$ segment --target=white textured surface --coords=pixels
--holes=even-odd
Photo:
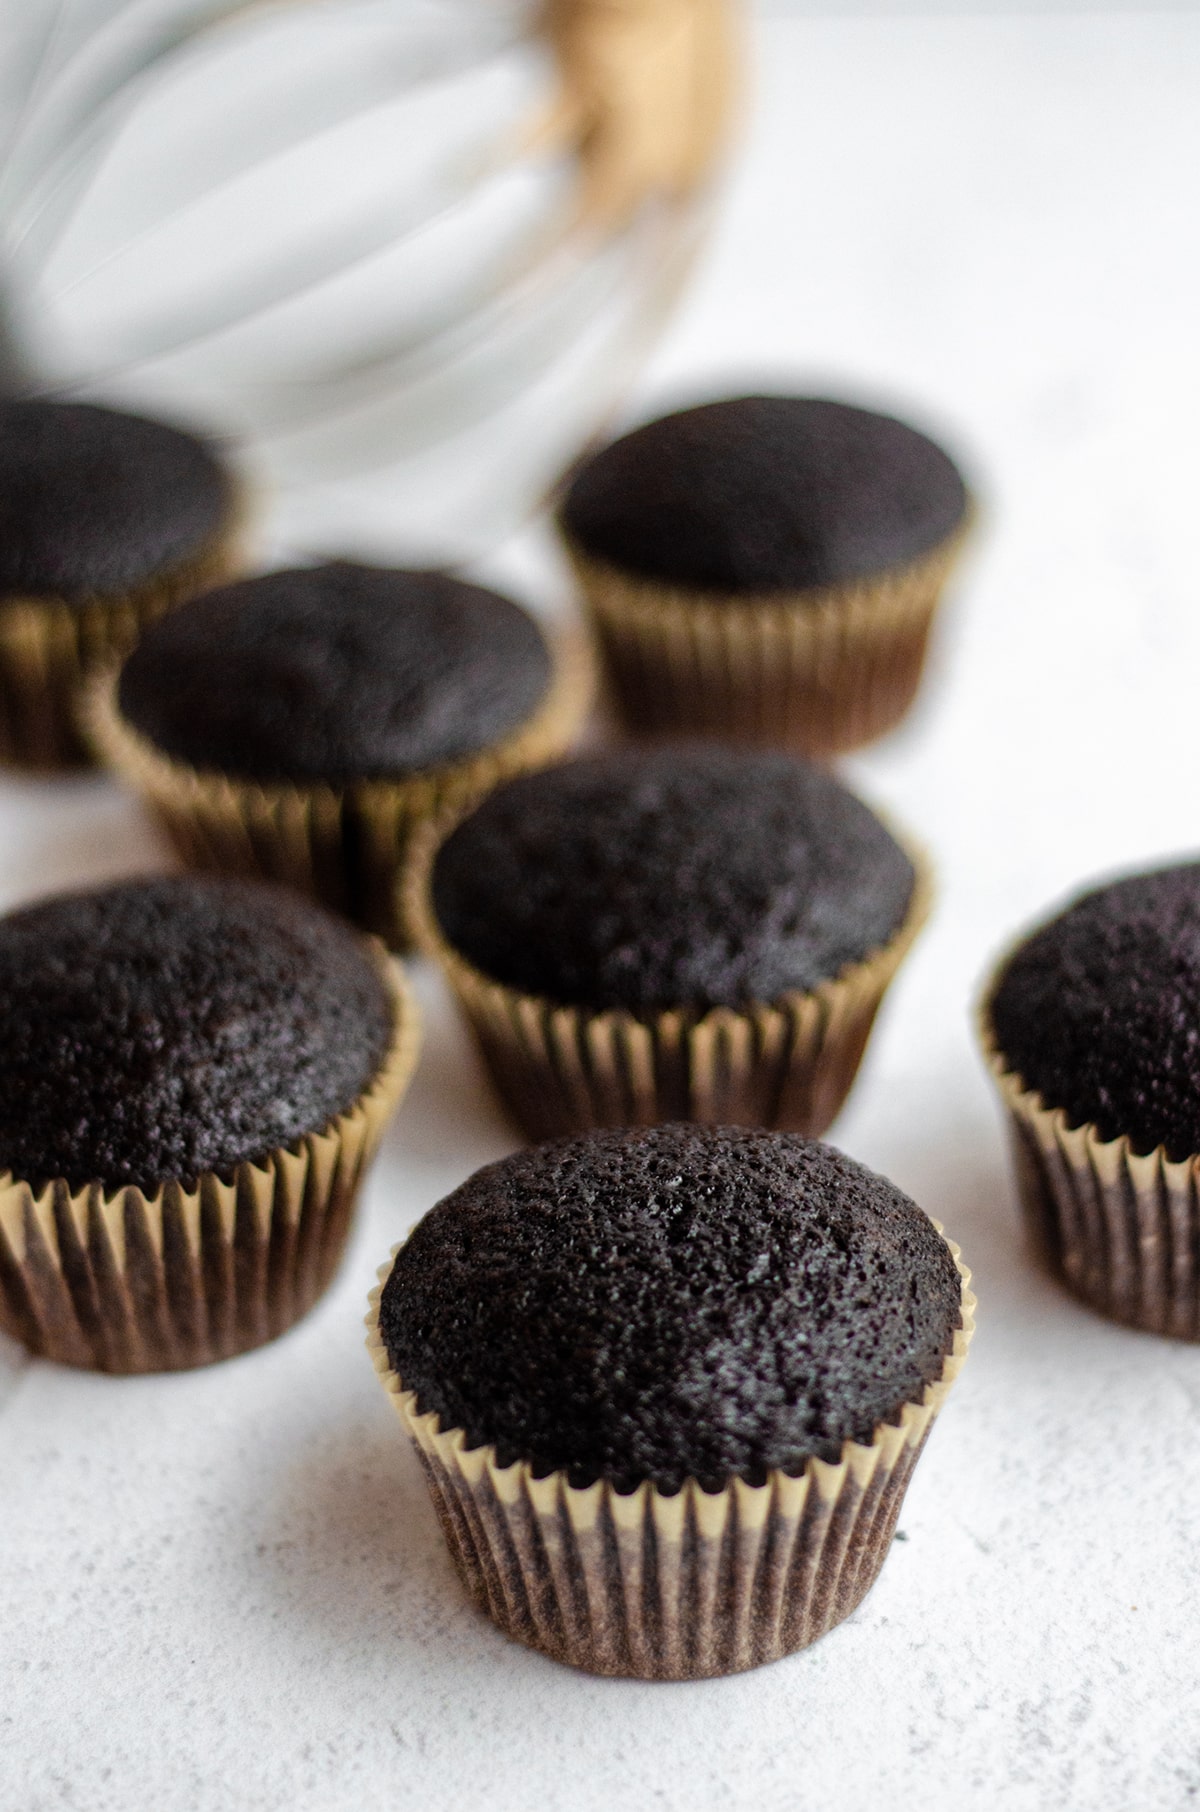
[[[995,1112],[969,1036],[966,1006],[990,951],[1078,879],[1200,841],[1194,699],[1200,658],[1195,532],[1200,19],[1128,20],[779,22],[763,27],[760,114],[724,223],[647,396],[687,383],[728,389],[756,366],[918,410],[965,450],[984,504],[983,534],[947,620],[921,713],[853,769],[935,852],[943,884],[939,914],[896,989],[838,1141],[909,1188],[961,1241],[977,1272],[982,1325],[971,1360],[919,1469],[883,1579],[854,1618],[810,1652],[734,1680],[671,1688],[591,1681],[509,1645],[463,1602],[412,1461],[363,1356],[359,1319],[375,1268],[412,1218],[509,1139],[431,977],[427,1055],[375,1173],[342,1279],[309,1321],[271,1349],[191,1377],[122,1382],[0,1360],[0,1804],[15,1811],[360,1812],[362,1808],[842,1808],[846,1812],[1179,1808],[1200,1796],[1200,1709],[1195,1686],[1200,1595],[1200,1352],[1105,1326],[1033,1270],[1020,1240]],[[6,783],[0,793],[6,899],[157,859],[135,812],[101,781],[54,787]]]

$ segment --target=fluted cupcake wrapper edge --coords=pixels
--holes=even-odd
[[[811,592],[718,595],[624,573],[587,554],[559,524],[570,560],[595,628],[616,703],[630,730],[650,736],[705,735],[757,746],[783,747],[820,759],[863,746],[893,728],[909,710],[920,684],[933,617],[969,529],[969,518],[925,557],[871,578]]]
[[[50,771],[86,765],[94,759],[80,718],[86,708],[86,690],[94,675],[124,658],[150,623],[176,605],[237,575],[241,571],[249,501],[243,493],[231,508],[227,524],[211,544],[186,561],[125,592],[73,604],[61,598],[11,595],[0,599],[0,762]]]
[[[650,1125],[673,1120],[754,1125],[821,1135],[834,1120],[851,1088],[885,992],[928,916],[933,896],[932,870],[923,853],[906,844],[914,870],[914,889],[903,921],[886,944],[811,991],[788,993],[775,1002],[695,1013],[676,1008],[640,1019],[628,1010],[568,1006],[518,990],[484,975],[447,942],[435,918],[430,887],[434,858],[448,826],[440,821],[427,827],[416,844],[408,875],[405,914],[418,948],[443,968],[474,1034],[497,1092],[516,1121],[534,1141],[604,1126]]]
[[[878,1424],[869,1443],[846,1442],[836,1463],[810,1457],[799,1476],[773,1470],[761,1486],[735,1478],[720,1492],[706,1492],[692,1479],[672,1495],[647,1482],[625,1495],[603,1480],[580,1489],[560,1471],[538,1478],[525,1460],[501,1466],[494,1446],[468,1447],[463,1429],[442,1430],[437,1413],[423,1413],[390,1364],[379,1328],[379,1300],[398,1246],[371,1295],[367,1343],[378,1377],[418,1453],[445,1538],[466,1591],[506,1634],[563,1662],[597,1674],[664,1680],[696,1679],[737,1672],[766,1663],[808,1645],[851,1613],[875,1581],[890,1546],[904,1493],[930,1427],[963,1363],[974,1329],[975,1298],[957,1246],[948,1241],[962,1280],[962,1320],[939,1377],[892,1422]]]
[[[1006,1113],[1018,1194],[1033,1241],[1044,1260],[1072,1292],[1109,1319],[1147,1331],[1193,1341],[1200,1340],[1200,1154],[1172,1161],[1162,1146],[1147,1154],[1136,1153],[1125,1135],[1105,1140],[1094,1123],[1072,1126],[1063,1109],[1051,1106],[1005,1063],[991,1029],[989,988],[977,1016],[983,1053]]]
[[[107,1191],[100,1182],[74,1191],[60,1178],[37,1190],[8,1174],[0,1178],[0,1326],[37,1356],[77,1367],[129,1374],[193,1368],[257,1347],[286,1330],[316,1302],[334,1275],[342,1254],[361,1177],[412,1074],[420,1042],[420,1014],[399,967],[377,952],[393,1005],[393,1036],[380,1067],[360,1098],[325,1127],[255,1163],[241,1163],[227,1176],[205,1173],[190,1190],[170,1181],[149,1196],[131,1185]]]
[[[549,761],[569,748],[583,726],[593,697],[593,665],[583,637],[562,634],[550,643],[555,665],[549,686],[536,711],[505,740],[468,758],[393,780],[368,780],[337,786],[326,783],[258,783],[193,768],[162,753],[121,715],[117,701],[118,674],[110,671],[95,682],[86,701],[86,727],[101,759],[145,801],[188,868],[282,882],[348,917],[395,949],[406,950],[412,938],[399,907],[414,832],[432,816],[465,809],[506,778]]]

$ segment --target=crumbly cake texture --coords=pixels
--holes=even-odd
[[[950,1249],[921,1210],[889,1182],[818,1141],[757,1130],[670,1125],[597,1132],[522,1151],[477,1173],[422,1219],[398,1254],[380,1300],[380,1331],[392,1368],[445,1429],[463,1427],[471,1445],[496,1444],[501,1465],[523,1458],[540,1474],[562,1469],[576,1486],[603,1478],[625,1491],[647,1479],[672,1492],[689,1476],[715,1491],[736,1476],[759,1484],[772,1468],[797,1473],[812,1454],[835,1460],[845,1439],[865,1440],[940,1375],[961,1317],[961,1283]]]
[[[951,535],[964,520],[968,498],[961,474],[946,453],[926,436],[892,417],[826,399],[757,394],[681,410],[637,429],[585,460],[569,486],[561,513],[566,534],[589,556],[636,576],[723,594],[806,591],[875,576],[917,560]]]
[[[125,593],[185,565],[208,549],[230,525],[234,502],[233,483],[215,452],[198,437],[159,422],[92,405],[27,401],[0,403],[0,597],[56,597],[74,605]]]
[[[72,1186],[134,1184],[148,1193],[168,1177],[191,1184],[202,1172],[224,1172],[323,1129],[365,1091],[384,1057],[391,1035],[391,1006],[381,977],[364,943],[331,915],[282,890],[246,882],[168,877],[53,898],[0,919],[0,1169],[35,1185],[60,1176]]]
[[[437,856],[433,877],[433,907],[443,937],[485,975],[527,993],[569,1004],[643,1012],[775,1001],[790,990],[808,991],[886,943],[906,917],[915,877],[909,858],[866,806],[826,773],[794,757],[699,745],[588,756],[516,779],[497,790],[451,835]]]
[[[265,575],[218,589],[170,613],[149,629],[121,673],[118,704],[129,722],[163,752],[196,768],[252,780],[337,783],[407,775],[478,753],[517,729],[537,709],[551,681],[551,656],[533,619],[509,598],[438,573],[376,568],[341,562]]]
[[[1063,1108],[1071,1125],[1094,1124],[1104,1140],[1126,1134],[1138,1154],[1165,1146],[1169,1157],[1180,1160],[1200,1151],[1200,864],[1190,863],[1122,879],[1086,894],[1021,945],[1003,969],[989,1003],[992,1033],[1006,1066],[1043,1097],[1048,1108]]]

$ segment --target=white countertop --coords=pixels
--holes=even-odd
[[[961,1243],[977,1275],[981,1331],[918,1471],[883,1578],[853,1618],[811,1650],[749,1676],[661,1687],[584,1678],[509,1643],[463,1600],[419,1476],[362,1349],[361,1316],[376,1267],[411,1222],[469,1171],[513,1145],[434,977],[420,975],[429,1033],[420,1071],[374,1171],[342,1276],[309,1320],[268,1350],[189,1376],[117,1381],[0,1356],[0,1805],[15,1812],[362,1812],[362,1808],[639,1808],[949,1812],[1182,1808],[1200,1795],[1200,1351],[1107,1326],[1036,1271],[1021,1236],[997,1116],[969,1031],[968,1004],[990,952],[1083,878],[1200,844],[1197,353],[1200,16],[770,22],[759,27],[759,110],[718,233],[644,390],[647,403],[682,389],[732,390],[759,373],[892,403],[935,425],[967,458],[983,507],[982,534],[947,615],[921,711],[900,734],[850,765],[859,783],[931,847],[942,879],[939,911],[894,990],[837,1141],[908,1189]],[[134,807],[101,781],[0,784],[3,902],[163,861]]]

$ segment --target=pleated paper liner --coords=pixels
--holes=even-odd
[[[145,628],[172,607],[235,576],[243,564],[243,545],[248,505],[240,496],[219,539],[185,562],[120,595],[95,597],[76,604],[54,597],[0,597],[0,762],[46,771],[89,765],[93,758],[79,721],[88,682],[97,671],[110,668],[128,654]]]
[[[846,1442],[836,1464],[810,1457],[798,1477],[776,1470],[759,1486],[734,1478],[724,1490],[710,1494],[691,1479],[673,1496],[646,1482],[627,1495],[603,1481],[578,1489],[559,1471],[538,1479],[526,1461],[500,1466],[494,1446],[468,1448],[463,1429],[442,1430],[436,1413],[419,1413],[416,1397],[391,1368],[378,1326],[379,1297],[392,1263],[382,1268],[367,1321],[369,1350],[377,1373],[419,1455],[442,1528],[464,1586],[476,1604],[512,1638],[592,1673],[671,1681],[734,1673],[774,1660],[811,1643],[851,1613],[873,1584],[888,1552],[908,1480],[935,1417],[964,1362],[974,1327],[975,1298],[957,1247],[948,1241],[962,1278],[962,1321],[939,1378],[891,1422],[878,1424],[869,1443]]]
[[[1200,1341],[1200,1154],[1173,1162],[1162,1147],[1144,1156],[1134,1152],[1126,1135],[1106,1141],[1093,1124],[1072,1127],[1064,1110],[1051,1107],[1008,1066],[995,1044],[986,1002],[978,1018],[985,1055],[1006,1110],[1018,1192],[1032,1238],[1043,1259],[1071,1291],[1109,1319],[1154,1333]]]
[[[411,939],[399,907],[413,833],[432,816],[465,810],[506,777],[547,763],[568,750],[584,724],[594,691],[591,655],[581,637],[561,636],[552,647],[555,669],[546,694],[535,713],[504,741],[467,759],[393,780],[371,780],[337,786],[321,783],[258,783],[194,769],[161,753],[123,718],[117,705],[117,675],[99,678],[88,698],[87,727],[100,757],[145,800],[188,868],[261,878],[286,884],[350,918],[393,948],[406,949]]]
[[[922,559],[878,577],[818,591],[760,596],[708,594],[626,574],[595,559],[566,537],[567,550],[594,624],[617,705],[630,730],[652,736],[705,735],[757,746],[782,747],[819,759],[865,745],[894,727],[910,708],[919,686],[935,611],[968,529],[966,524]]]
[[[929,913],[933,889],[930,867],[920,853],[908,848],[916,876],[906,917],[886,944],[810,992],[786,994],[775,1002],[695,1013],[676,1008],[642,1020],[627,1010],[567,1006],[511,988],[481,973],[446,941],[435,919],[429,880],[441,833],[434,824],[421,835],[409,875],[406,915],[418,947],[442,967],[472,1028],[497,1093],[518,1124],[533,1141],[604,1126],[645,1126],[676,1120],[761,1126],[820,1136],[833,1121],[851,1088],[884,993]]]
[[[99,1182],[74,1192],[60,1179],[37,1191],[9,1174],[0,1179],[0,1326],[37,1356],[80,1367],[125,1374],[187,1369],[252,1349],[284,1332],[314,1304],[332,1279],[341,1257],[361,1176],[413,1071],[420,1037],[418,1009],[397,966],[379,955],[395,1013],[393,1039],[377,1074],[361,1098],[326,1127],[254,1164],[242,1163],[227,1177],[205,1173],[190,1190],[170,1181],[149,1197],[133,1186],[107,1190]]]

